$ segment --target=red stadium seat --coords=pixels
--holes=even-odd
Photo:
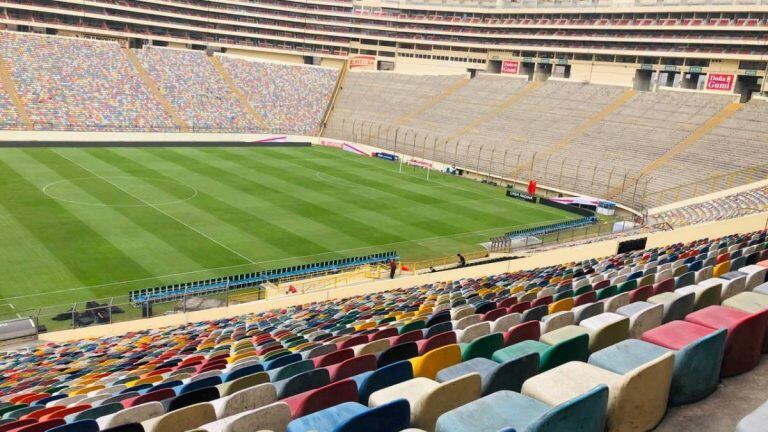
[[[532,340],[536,341],[540,338],[541,334],[540,322],[535,320],[522,323],[514,326],[507,331],[503,333],[504,347],[508,346],[527,340]]]
[[[320,388],[311,390],[282,400],[289,405],[292,418],[298,418],[344,402],[358,402],[358,392],[356,382],[350,379],[346,379],[325,386]]]
[[[741,374],[754,368],[759,363],[768,320],[768,309],[754,314],[719,306],[711,306],[687,315],[685,320],[692,323],[715,329],[726,328],[727,332],[726,345],[721,374],[725,377]]]

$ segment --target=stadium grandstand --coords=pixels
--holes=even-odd
[[[768,101],[768,0],[0,0],[0,432],[768,432]]]

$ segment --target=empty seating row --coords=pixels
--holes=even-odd
[[[761,187],[718,198],[688,205],[669,210],[653,215],[654,219],[659,222],[665,222],[673,226],[681,226],[727,219],[743,216],[745,212],[756,212],[764,210],[768,205],[768,187]]]

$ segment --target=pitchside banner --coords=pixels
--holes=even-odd
[[[707,90],[724,91],[731,91],[733,88],[735,79],[734,75],[730,74],[709,74],[707,78],[706,88]]]
[[[519,70],[519,62],[510,60],[503,60],[501,68],[501,72],[505,74],[518,74]]]
[[[509,197],[522,200],[533,203],[539,202],[538,201],[537,197],[528,194],[524,192],[519,191],[512,189],[507,189],[506,195]]]
[[[398,160],[398,156],[394,154],[383,152],[374,152],[372,155],[375,157],[391,161],[396,161]]]

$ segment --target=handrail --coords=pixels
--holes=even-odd
[[[322,136],[326,126],[328,119],[329,119],[335,105],[336,100],[342,88],[348,71],[349,61],[350,60],[346,59],[343,64],[333,92],[327,106],[321,122],[319,126],[318,136]]]

